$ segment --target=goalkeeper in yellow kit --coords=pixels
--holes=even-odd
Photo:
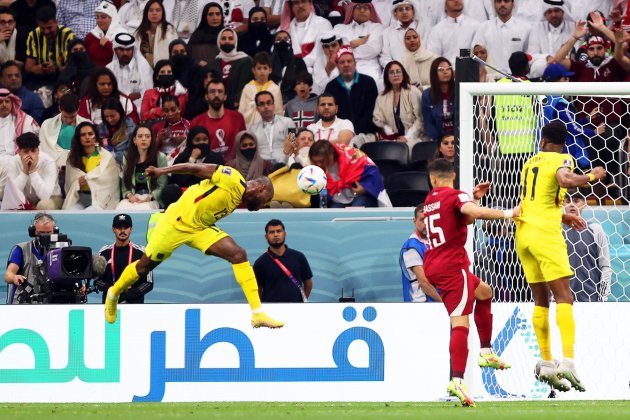
[[[521,212],[517,221],[516,238],[516,249],[526,277],[533,294],[535,304],[533,316],[533,324],[541,353],[542,361],[539,378],[558,390],[567,391],[572,387],[580,391],[586,390],[578,377],[573,361],[574,354],[575,326],[572,303],[573,299],[569,284],[570,278],[573,274],[569,261],[566,243],[562,232],[561,221],[572,220],[574,224],[580,222],[562,214],[562,205],[567,188],[576,187],[602,179],[606,176],[606,171],[601,167],[595,167],[589,174],[581,175],[573,173],[574,163],[572,156],[563,152],[568,133],[564,123],[556,120],[544,126],[541,132],[541,151],[524,164],[521,175]],[[556,300],[556,317],[561,339],[564,359],[558,366],[554,363],[550,349],[549,312],[550,292]]]
[[[168,207],[165,214],[158,223],[141,258],[127,266],[120,277],[108,291],[105,304],[105,316],[108,323],[115,323],[117,316],[117,306],[119,295],[137,281],[140,276],[152,270],[171,256],[175,249],[184,244],[197,249],[207,255],[214,255],[231,262],[236,280],[241,287],[253,311],[251,325],[256,327],[280,328],[285,324],[271,318],[262,311],[255,274],[248,260],[246,252],[226,233],[214,225],[216,222],[232,213],[241,203],[245,203],[249,211],[257,211],[272,199],[274,191],[271,181],[266,177],[260,177],[246,182],[237,170],[229,167],[210,164],[195,164],[185,163],[162,168],[148,167],[144,175],[156,177],[169,173],[185,173],[192,174],[203,179],[200,183],[189,187],[179,199]]]

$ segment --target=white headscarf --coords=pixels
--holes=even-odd
[[[121,26],[118,15],[115,5],[108,0],[103,0],[97,7],[95,10],[95,13],[100,13],[105,14],[111,17],[111,22],[109,27],[106,33],[101,30],[98,25],[90,32],[99,39],[104,36],[109,40],[113,40],[118,33],[125,32],[125,29]]]
[[[220,31],[217,37],[217,45],[220,51],[217,57],[226,62],[230,62],[238,60],[249,56],[245,53],[241,51],[237,51],[238,47],[238,36],[236,32],[231,28],[225,28]],[[231,52],[227,53],[221,50],[220,45],[220,41],[222,34],[227,31],[231,31],[234,35],[235,40],[235,44],[234,48]]]

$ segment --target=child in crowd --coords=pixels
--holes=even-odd
[[[261,121],[261,117],[256,108],[255,100],[255,96],[258,92],[265,91],[269,91],[274,97],[275,109],[276,115],[283,115],[284,111],[281,91],[278,85],[270,80],[272,68],[272,63],[271,56],[266,52],[259,52],[254,57],[254,64],[252,71],[254,78],[243,89],[239,103],[239,107],[238,111],[243,115],[247,127],[249,128],[254,124]]]
[[[317,95],[312,93],[313,79],[311,74],[307,72],[303,72],[296,75],[294,90],[297,96],[286,103],[285,114],[287,117],[292,118],[297,128],[303,128],[315,122],[315,118],[317,107]]]

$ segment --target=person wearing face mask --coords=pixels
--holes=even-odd
[[[247,31],[240,34],[239,37],[239,46],[240,50],[253,57],[257,53],[263,51],[270,53],[274,42],[274,38],[267,24],[267,15],[265,11],[262,7],[253,7],[249,12]]]
[[[66,67],[61,71],[58,80],[70,81],[77,92],[82,97],[85,93],[90,74],[96,66],[92,61],[87,52],[87,45],[82,39],[74,38],[68,44],[69,54]]]
[[[178,100],[181,110],[185,111],[187,100],[188,102],[188,92],[186,88],[182,86],[180,82],[176,80],[173,74],[172,65],[169,60],[159,60],[155,65],[153,76],[154,88],[146,91],[143,96],[141,108],[141,121],[156,120],[163,118],[163,112],[162,108],[163,98],[167,96],[175,96]]]
[[[217,44],[221,51],[211,65],[217,74],[220,74],[226,87],[227,99],[225,103],[226,108],[234,110],[238,109],[239,102],[243,88],[251,79],[253,62],[252,58],[243,52],[237,50],[238,40],[237,34],[233,29],[225,28],[219,34]]]
[[[195,66],[194,61],[190,55],[185,41],[179,38],[172,41],[169,45],[169,59],[172,64],[173,74],[175,76],[175,80],[179,81],[186,89],[190,89],[191,83],[197,66]]]
[[[272,172],[273,165],[270,160],[265,160],[260,157],[256,136],[253,132],[244,130],[238,133],[235,138],[236,150],[236,154],[235,158],[227,163],[227,166],[237,169],[246,180],[251,180]]]
[[[185,163],[210,163],[220,165],[224,164],[223,156],[219,153],[213,152],[210,147],[210,137],[207,129],[201,126],[192,126],[189,131],[186,141],[186,147],[175,159],[174,164]],[[178,185],[184,189],[199,182],[203,179],[191,174],[181,174],[173,173],[170,177],[169,183]]]
[[[295,82],[295,77],[297,74],[306,73],[307,69],[303,59],[296,57],[292,49],[290,36],[288,32],[284,31],[279,31],[275,34],[272,57],[272,72],[270,77],[275,83],[279,85],[282,95],[283,103],[286,103],[295,97],[295,93],[293,89]]]

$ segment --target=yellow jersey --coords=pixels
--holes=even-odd
[[[178,201],[170,205],[166,211],[164,219],[180,230],[194,232],[208,228],[224,217],[232,213],[241,203],[246,187],[246,182],[241,174],[234,168],[223,166],[218,166],[211,179],[207,179],[189,187],[183,194]]]
[[[556,174],[559,169],[565,167],[572,171],[574,167],[574,160],[572,156],[564,153],[548,152],[539,152],[524,164],[521,175],[521,199],[522,207],[519,222],[530,225],[547,232],[552,233],[561,232],[562,205],[567,189],[560,187],[557,181]]]

